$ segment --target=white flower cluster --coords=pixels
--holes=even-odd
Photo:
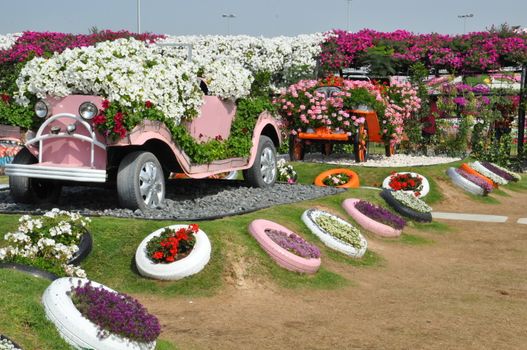
[[[394,198],[402,204],[416,211],[423,213],[428,213],[432,211],[432,208],[429,206],[422,200],[416,197],[412,194],[404,191],[392,191],[391,193]]]
[[[56,208],[44,214],[42,219],[34,219],[27,215],[23,215],[19,220],[18,232],[8,233],[3,238],[13,245],[11,245],[0,249],[0,260],[5,260],[19,256],[24,258],[33,259],[39,257],[56,261],[63,267],[67,275],[79,277],[86,277],[85,271],[76,266],[66,264],[79,249],[77,244],[84,232],[82,228],[86,228],[91,220],[78,214],[60,210]]]
[[[234,62],[238,62],[253,73],[267,71],[274,75],[279,74],[285,75],[288,71],[297,67],[304,66],[312,71],[316,65],[316,58],[321,52],[321,44],[325,38],[324,34],[320,33],[301,35],[294,37],[286,37],[282,36],[273,38],[255,37],[242,35],[236,36],[217,36],[213,35],[201,36],[169,36],[158,41],[159,43],[188,44],[192,45],[192,60],[201,67],[206,67],[217,60],[221,61],[227,58]],[[181,57],[186,57],[186,50],[179,50]]]
[[[278,181],[283,181],[292,184],[296,182],[297,178],[297,174],[292,165],[291,164],[287,164],[285,158],[284,160],[283,158],[278,160],[277,164],[278,176]]]
[[[12,342],[7,339],[0,339],[0,350],[21,350],[21,349],[15,346]]]
[[[243,67],[240,63],[227,59],[222,59],[214,61],[202,68],[204,78],[211,95],[219,96],[223,98],[236,100],[238,98],[250,95],[251,85],[254,79],[252,73],[247,69]]]
[[[504,185],[508,184],[508,181],[500,176],[491,171],[478,162],[472,162],[468,164],[472,169],[473,169],[482,175],[486,177],[496,184],[500,185]]]
[[[143,102],[150,101],[155,105],[168,117],[179,123],[183,116],[193,117],[197,115],[202,102],[202,93],[200,89],[196,66],[174,55],[162,54],[162,48],[130,38],[98,43],[94,46],[66,50],[60,54],[56,54],[48,59],[40,57],[29,61],[22,70],[17,80],[19,90],[16,97],[18,103],[25,105],[29,104],[28,95],[33,94],[40,98],[48,96],[61,97],[76,93],[101,95],[112,101],[116,101],[126,106],[130,106],[132,102]]]
[[[0,35],[0,50],[7,50],[11,48],[15,43],[18,38],[23,34],[21,33],[12,33],[10,34]]]

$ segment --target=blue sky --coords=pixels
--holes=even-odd
[[[319,32],[336,28],[347,29],[348,17],[348,0],[269,0],[265,1],[219,0],[141,0],[141,30],[174,35],[185,34],[241,34],[271,36]],[[439,1],[417,0],[351,0],[350,29],[354,31],[364,28],[386,31],[404,29],[418,33],[438,32],[451,34],[463,32],[463,20],[457,16],[472,13],[474,17],[466,19],[466,31],[476,31],[504,23],[527,27],[527,0],[503,0],[499,1],[479,0],[443,0]],[[0,0],[0,34],[29,30],[86,33],[90,27],[116,30],[122,29],[137,31],[136,0]],[[235,14],[235,18],[228,19],[222,18],[222,14]]]

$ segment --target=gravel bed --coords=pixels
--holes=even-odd
[[[332,195],[346,190],[329,187],[319,187],[312,185],[293,185],[278,183],[267,189],[245,187],[243,180],[172,180],[167,183],[165,207],[145,212],[119,208],[115,190],[95,187],[64,187],[58,204],[41,206],[14,203],[7,189],[0,189],[0,213],[24,213],[41,214],[54,207],[70,211],[75,211],[88,216],[109,216],[125,218],[156,219],[191,221],[220,218],[226,216],[241,214],[280,204],[287,204]]]
[[[360,163],[356,163],[352,155],[344,154],[333,154],[326,156],[319,154],[310,153],[305,155],[304,161],[311,162],[332,164],[341,165],[348,165],[370,167],[397,167],[420,166],[439,164],[444,164],[454,162],[459,160],[462,158],[457,158],[442,156],[416,156],[401,154],[397,154],[390,157],[387,157],[383,155],[375,154],[369,155],[369,159],[365,162]]]

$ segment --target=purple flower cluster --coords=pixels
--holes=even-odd
[[[117,293],[107,290],[102,287],[97,288],[92,286],[90,282],[83,285],[79,284],[77,287],[73,287],[70,295],[74,304],[81,314],[99,327],[99,337],[103,338],[111,333],[125,337],[131,340],[146,343],[154,341],[159,336],[161,329],[158,319],[154,316],[148,313],[146,309],[136,300],[125,294]]]
[[[463,177],[468,180],[477,185],[483,189],[485,193],[487,193],[491,192],[493,188],[492,185],[487,182],[481,178],[477,176],[470,174],[467,172],[461,169],[456,169],[456,172]]]
[[[492,164],[488,162],[482,160],[481,164],[486,168],[497,175],[508,181],[518,181],[515,177],[503,170],[498,168]]]
[[[115,31],[106,30],[88,35],[81,34],[77,35],[65,33],[49,32],[25,32],[19,37],[14,45],[9,50],[0,50],[0,64],[18,62],[22,62],[37,56],[47,56],[55,53],[60,53],[67,49],[82,47],[91,46],[98,42],[116,40],[122,38],[128,38],[133,37],[138,40],[145,41],[151,41],[164,36],[145,33],[141,34],[131,33],[127,31]]]
[[[399,216],[382,207],[373,204],[363,200],[361,200],[355,204],[355,208],[364,215],[368,217],[373,220],[380,222],[394,228],[398,230],[402,230],[406,224],[405,220]]]
[[[511,31],[504,33],[494,31],[469,33],[464,35],[416,34],[401,30],[386,33],[365,29],[355,33],[338,30],[333,30],[322,45],[321,61],[326,65],[335,69],[351,66],[358,63],[371,47],[382,46],[393,51],[392,57],[395,63],[402,67],[410,65],[418,61],[424,62],[428,67],[443,68],[459,71],[468,71],[494,69],[504,66],[515,66],[525,64],[527,60],[527,35]]]
[[[320,258],[321,253],[319,249],[314,245],[306,241],[298,235],[294,234],[289,235],[285,232],[278,230],[270,229],[266,229],[265,232],[270,239],[284,249],[301,257],[306,258]]]

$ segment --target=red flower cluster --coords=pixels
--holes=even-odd
[[[93,119],[93,123],[96,128],[102,133],[106,136],[110,136],[111,138],[116,139],[122,138],[126,136],[127,130],[124,124],[124,117],[123,113],[119,111],[114,113],[113,118],[107,116],[113,113],[108,111],[112,104],[107,100],[103,100],[102,105],[102,109],[97,116]]]
[[[10,100],[10,96],[8,94],[2,93],[1,96],[2,101],[7,104],[8,104]]]
[[[192,249],[195,243],[195,233],[199,231],[199,226],[196,224],[191,224],[186,228],[181,228],[177,230],[169,229],[165,229],[161,234],[161,235],[149,241],[147,245],[147,252],[152,261],[156,263],[170,263],[185,257]]]
[[[404,174],[396,173],[391,176],[389,184],[390,188],[396,191],[400,190],[409,191],[414,191],[417,196],[421,195],[419,191],[422,189],[422,178],[419,176],[413,176],[410,174]]]

